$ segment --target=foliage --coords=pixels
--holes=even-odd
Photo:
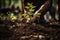
[[[0,20],[6,20],[5,19],[6,17],[5,16],[2,12],[0,15]],[[2,19],[2,18],[3,18],[4,19]]]
[[[10,20],[14,22],[16,19],[17,21],[17,16],[12,13],[8,14],[9,21]]]
[[[37,13],[37,14],[34,13],[35,9],[36,6],[32,5],[32,3],[27,3],[27,6],[24,7],[27,9],[27,14],[28,14],[30,18],[35,17],[36,18],[40,18],[41,13]]]
[[[36,6],[33,6],[32,3],[27,3],[27,6],[25,6],[27,12],[23,14],[18,14],[18,20],[24,20],[22,19],[31,20],[29,19],[33,18],[35,9]]]
[[[27,3],[27,6],[24,7],[27,9],[27,13],[31,18],[33,16],[35,9],[33,8],[37,7],[31,4],[33,3]]]
[[[2,12],[0,15],[0,20],[9,20],[13,22],[14,21],[17,19],[17,16],[12,13],[8,14],[9,15],[4,15]]]
[[[0,18],[1,20],[5,20],[5,19],[9,20],[13,22],[16,20],[21,20],[22,21],[24,19],[29,20],[34,17],[41,17],[39,15],[41,14],[39,13],[35,15],[34,14],[35,9],[33,9],[37,6],[33,6],[32,3],[27,3],[27,6],[24,7],[27,9],[27,13],[22,13],[24,14],[18,13],[16,16],[15,14],[11,12],[7,12],[7,16],[6,16],[2,13],[0,14]]]

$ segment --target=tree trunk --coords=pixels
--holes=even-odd
[[[24,0],[20,0],[22,1],[22,13],[24,13]]]

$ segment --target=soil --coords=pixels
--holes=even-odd
[[[31,23],[27,23],[16,21],[17,22],[5,21],[0,21],[0,40],[60,40],[60,27],[57,25],[49,25],[45,23],[41,24]],[[43,24],[44,24],[44,25],[43,26]]]

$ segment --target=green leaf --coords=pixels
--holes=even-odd
[[[29,4],[29,6],[33,4],[29,3],[27,3],[28,6]]]
[[[31,4],[33,3],[27,3],[27,7],[26,5],[25,7],[27,10],[28,8],[27,13],[29,16],[30,17],[32,17],[34,13],[35,9],[33,8],[37,7]],[[26,17],[26,16],[25,15],[25,17]]]
[[[27,6],[24,7],[27,9],[29,9],[29,7]]]

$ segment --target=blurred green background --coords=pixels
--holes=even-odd
[[[20,9],[22,9],[22,5],[21,0],[0,0],[0,8],[5,8],[10,6],[14,4],[18,5]]]

